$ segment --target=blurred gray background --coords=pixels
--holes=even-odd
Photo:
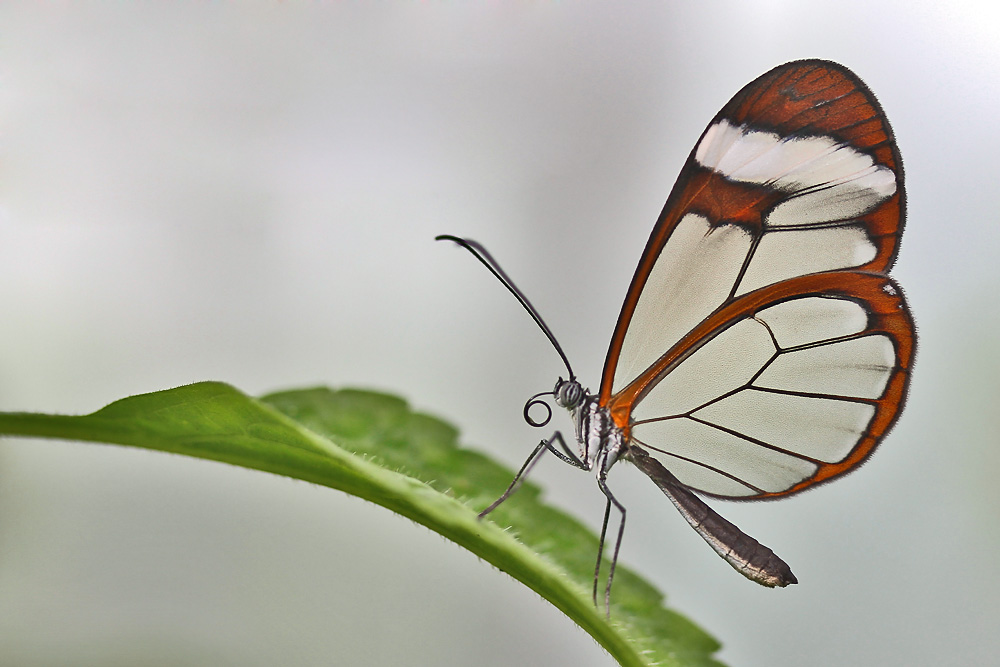
[[[610,481],[631,510],[622,558],[669,594],[668,600],[724,642],[720,658],[732,665],[980,665],[994,662],[1000,646],[1000,511],[999,204],[1000,8],[983,2],[500,3],[3,3],[0,10],[0,409],[84,413],[124,396],[207,379],[225,380],[252,394],[321,384],[387,389],[463,428],[463,441],[515,467],[541,435],[520,420],[524,399],[551,386],[562,365],[522,311],[471,257],[431,239],[440,232],[470,236],[488,245],[549,321],[584,381],[596,388],[612,328],[636,261],[680,166],[709,119],[742,85],[779,63],[803,57],[832,58],[852,68],[876,91],[893,123],[906,165],[910,215],[895,275],[907,291],[921,334],[910,404],[899,425],[862,472],[780,504],[714,505],[789,561],[802,584],[768,591],[740,578],[705,546],[657,490],[634,469],[617,468]],[[612,665],[612,661],[590,638],[536,595],[453,544],[378,507],[323,488],[223,465],[110,446],[8,439],[0,443],[0,663],[7,665]],[[553,503],[598,526],[604,502],[591,477],[552,460],[534,473]]]

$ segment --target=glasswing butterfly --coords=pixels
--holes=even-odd
[[[506,499],[545,451],[576,467],[596,473],[598,486],[607,499],[594,578],[594,604],[612,506],[621,514],[603,598],[607,609],[625,522],[625,509],[607,485],[608,472],[618,460],[628,460],[652,480],[711,547],[741,574],[763,586],[782,587],[798,582],[785,561],[710,508],[698,495],[732,500],[781,499],[854,471],[870,456],[898,418],[906,398],[916,344],[915,327],[899,287],[887,274],[896,257],[903,227],[905,200],[901,159],[888,120],[870,89],[852,72],[838,63],[805,59],[778,66],[741,89],[711,121],[688,158],[642,253],[614,330],[597,394],[579,383],[561,347],[535,309],[485,249],[474,241],[443,234],[473,253],[512,292],[556,348],[569,373],[550,391],[531,397],[523,411],[532,426],[545,426],[553,414],[541,397],[548,396],[572,414],[577,449],[570,447],[559,431],[537,445],[505,493],[479,515],[484,517]],[[528,411],[539,403],[548,410],[544,420],[533,419]]]

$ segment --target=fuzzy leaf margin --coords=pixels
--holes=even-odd
[[[214,460],[294,478],[337,489],[385,507],[447,537],[536,591],[589,633],[624,667],[660,665],[719,667],[711,655],[719,649],[718,642],[685,617],[663,606],[663,594],[621,565],[616,572],[610,621],[592,604],[590,593],[598,538],[569,515],[541,503],[539,487],[527,482],[485,521],[475,515],[499,495],[512,480],[513,472],[476,452],[457,446],[458,430],[439,419],[411,411],[404,400],[390,395],[360,390],[316,388],[280,392],[255,399],[222,382],[204,382],[121,399],[89,415],[73,416],[26,413],[0,413],[0,436],[22,436],[111,443]]]

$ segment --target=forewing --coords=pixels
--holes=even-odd
[[[791,62],[770,71],[741,90],[710,123],[688,159],[645,248],[621,312],[606,360],[600,393],[602,404],[616,407],[625,424],[623,392],[709,316],[751,292],[796,277],[820,272],[857,270],[884,274],[894,262],[903,222],[903,182],[901,165],[890,127],[872,93],[852,72],[835,63],[814,60]]]

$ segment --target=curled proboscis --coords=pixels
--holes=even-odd
[[[553,416],[553,412],[551,406],[545,401],[539,398],[543,396],[554,396],[553,392],[543,392],[530,397],[523,408],[523,415],[526,422],[533,427],[542,427],[548,424]],[[546,411],[546,416],[540,421],[531,417],[529,413],[531,408],[536,405],[541,405]]]

